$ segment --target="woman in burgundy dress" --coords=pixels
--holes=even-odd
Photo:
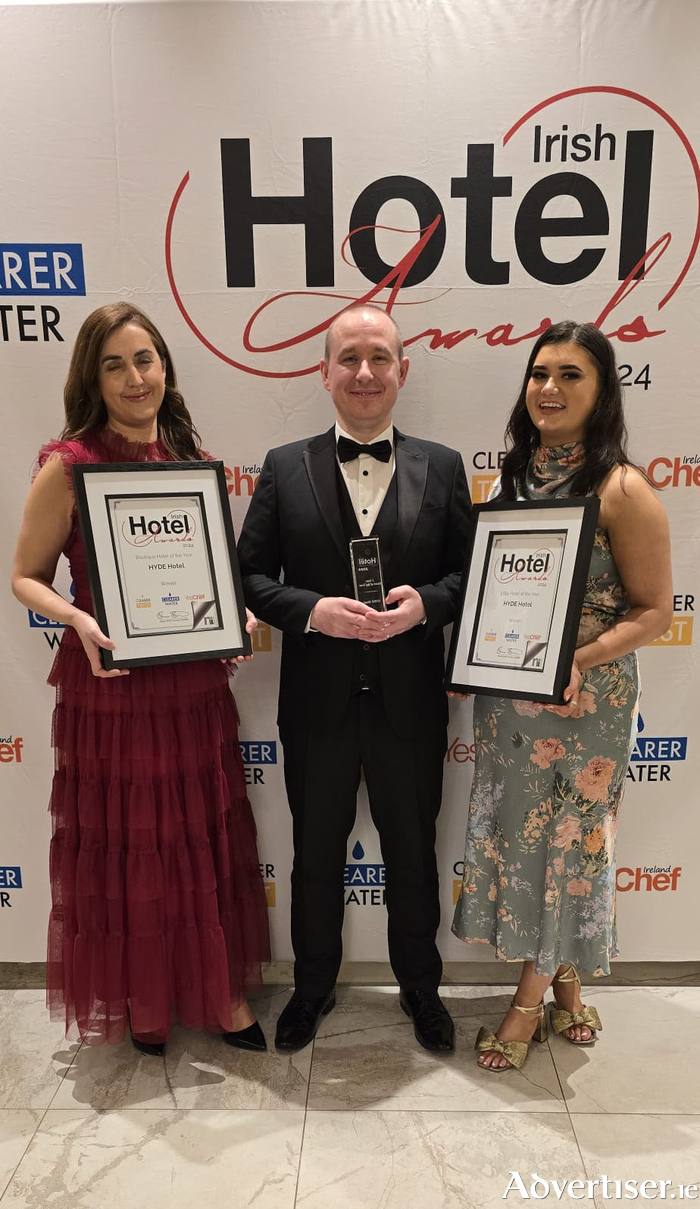
[[[104,672],[98,650],[113,647],[92,616],[84,550],[75,513],[71,474],[73,463],[204,459],[199,439],[177,385],[169,350],[153,323],[133,305],[120,303],[94,310],[78,333],[65,390],[66,423],[61,438],[41,448],[38,472],[26,506],[13,569],[13,591],[25,606],[67,627],[49,681],[58,690],[53,725],[55,768],[51,805],[53,832],[50,854],[52,901],[48,940],[47,993],[51,1016],[65,1018],[67,1032],[91,1044],[122,1042],[128,1024],[134,1044],[144,1053],[162,1054],[172,1021],[221,1034],[225,1041],[240,1048],[266,1049],[265,1039],[245,1000],[246,989],[260,983],[260,963],[270,959],[267,910],[237,733],[237,712],[229,687],[229,668],[216,659]],[[69,558],[76,601],[70,605],[51,587],[61,551]]]

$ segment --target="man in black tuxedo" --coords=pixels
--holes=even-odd
[[[261,619],[284,632],[278,718],[294,837],[291,922],[295,962],[295,993],[278,1020],[277,1048],[297,1050],[313,1039],[321,1017],[335,1006],[334,987],[341,960],[344,901],[343,874],[362,768],[386,867],[389,955],[401,990],[400,1005],[413,1020],[417,1039],[427,1048],[449,1053],[454,1047],[454,1026],[437,993],[443,967],[435,941],[440,916],[434,828],[440,805],[447,722],[447,700],[443,685],[443,627],[455,617],[470,505],[461,455],[445,446],[409,437],[392,427],[392,411],[409,369],[395,321],[377,306],[359,305],[345,310],[330,327],[320,375],[335,404],[336,425],[324,434],[272,450],[267,456],[240,536],[239,551],[246,602]],[[349,541],[370,534],[379,536],[389,611],[374,611],[354,599]]]

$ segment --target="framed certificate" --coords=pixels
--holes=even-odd
[[[498,500],[473,507],[471,540],[463,580],[458,618],[453,630],[446,675],[446,688],[457,692],[485,693],[559,704],[569,681],[600,503],[598,496],[517,502]]]
[[[115,651],[101,651],[105,669],[201,659],[224,658],[251,653],[251,640],[245,629],[246,617],[223,466],[222,462],[185,462],[86,464],[72,466],[77,510],[83,538],[95,616],[103,632],[115,642]]]

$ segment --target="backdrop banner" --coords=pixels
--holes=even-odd
[[[132,299],[162,328],[205,448],[224,461],[235,529],[240,527],[267,449],[325,430],[334,416],[316,370],[329,321],[352,299],[375,300],[391,311],[401,327],[412,368],[394,414],[400,429],[461,450],[475,501],[484,501],[503,456],[503,431],[534,337],[552,321],[568,317],[597,323],[616,345],[635,458],[661,490],[674,535],[674,621],[668,633],[641,654],[643,689],[639,727],[620,822],[617,883],[621,958],[628,960],[695,960],[700,906],[700,822],[694,791],[700,735],[694,626],[699,563],[700,441],[693,360],[700,324],[700,277],[696,255],[700,230],[700,95],[697,88],[700,6],[693,0],[501,0],[467,4],[454,0],[314,0],[198,3],[0,5],[2,66],[2,225],[0,229],[0,386],[5,443],[1,548],[7,572],[37,449],[62,428],[62,388],[75,335],[87,312],[108,301]],[[49,903],[48,874],[51,691],[46,680],[63,628],[8,603],[1,663],[0,961],[42,961]],[[255,635],[255,660],[235,675],[243,751],[278,959],[289,959],[289,878],[292,848],[276,714],[280,634],[262,625]],[[441,950],[446,961],[490,958],[492,949],[461,944],[449,931],[460,877],[474,751],[470,704],[452,703],[438,843],[442,901]],[[350,959],[387,960],[383,864],[363,790],[347,856],[345,954]],[[57,586],[69,596],[71,578],[62,562]]]

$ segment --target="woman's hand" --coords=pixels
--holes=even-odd
[[[461,693],[447,690],[447,694],[448,698],[455,698],[463,702],[469,699],[473,695],[470,693]]]
[[[231,672],[235,671],[238,664],[252,660],[253,655],[233,657],[227,659],[221,659],[222,663],[228,665]],[[246,633],[251,634],[257,627],[258,623],[257,619],[251,611],[246,608]]]
[[[549,705],[545,705],[544,709],[550,712],[554,713],[563,718],[572,717],[578,707],[580,688],[582,680],[582,674],[575,657],[572,664],[570,680],[568,685],[563,694],[565,704],[561,706]]]
[[[100,657],[100,649],[115,650],[115,643],[103,634],[96,620],[85,612],[78,611],[77,616],[70,621],[79,637],[88,658],[93,675],[99,678],[114,678],[124,675],[129,675],[129,669],[113,669],[108,671],[103,668]]]

